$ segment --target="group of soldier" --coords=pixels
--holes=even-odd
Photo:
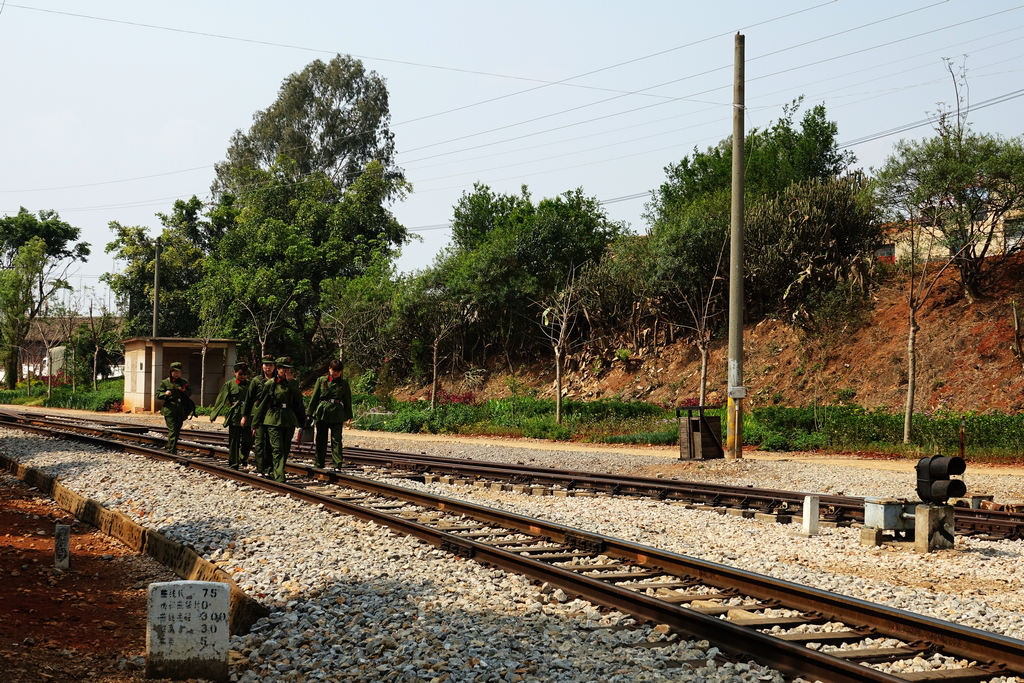
[[[328,434],[331,441],[332,463],[335,468],[342,467],[342,424],[353,417],[351,392],[348,382],[342,376],[341,360],[331,360],[326,374],[316,379],[307,412],[290,357],[262,357],[262,374],[251,380],[246,363],[234,364],[234,377],[223,383],[210,415],[211,422],[222,414],[228,431],[229,467],[236,470],[246,466],[249,454],[253,453],[256,474],[285,482],[285,465],[291,442],[297,428],[315,426],[315,466],[325,467]],[[194,410],[188,383],[181,375],[182,363],[175,362],[170,365],[169,377],[162,379],[155,397],[163,401],[162,409],[168,432],[167,451],[176,454],[178,437],[183,422]]]

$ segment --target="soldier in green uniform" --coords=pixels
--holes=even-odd
[[[268,432],[273,460],[273,478],[279,482],[285,482],[285,466],[291,440],[296,428],[305,422],[305,410],[298,384],[295,380],[290,358],[282,357],[276,360],[278,375],[272,380],[265,381],[254,419],[264,425]]]
[[[265,354],[262,358],[262,375],[250,381],[249,393],[245,404],[244,413],[252,430],[253,451],[257,473],[263,475],[269,474],[271,467],[271,461],[269,439],[268,433],[262,422],[257,422],[253,414],[254,410],[260,399],[262,390],[267,381],[273,381],[276,375],[275,357]]]
[[[161,412],[165,418],[167,429],[167,453],[176,454],[179,432],[184,421],[194,408],[194,404],[190,397],[190,391],[188,383],[182,376],[182,364],[178,362],[171,362],[169,377],[163,379],[158,388],[155,395],[157,399],[163,402]]]
[[[248,444],[251,433],[244,410],[249,390],[249,373],[247,365],[241,362],[234,365],[234,378],[227,380],[219,392],[210,416],[211,423],[220,415],[224,414],[224,423],[228,430],[229,467],[237,471],[240,465],[245,466],[248,453]]]
[[[315,442],[315,466],[323,468],[325,464],[328,432],[331,439],[333,467],[339,468],[343,465],[342,448],[342,437],[343,423],[353,417],[351,392],[349,384],[342,376],[342,365],[341,360],[335,359],[330,362],[327,375],[320,377],[316,380],[310,401],[307,422],[315,422],[316,429]]]

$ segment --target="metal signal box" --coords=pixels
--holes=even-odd
[[[903,499],[865,498],[864,526],[880,530],[901,531],[911,530],[915,529],[914,509],[918,503],[909,503]]]

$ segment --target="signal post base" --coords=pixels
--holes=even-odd
[[[954,506],[922,504],[915,507],[914,547],[917,552],[926,553],[936,550],[949,549],[954,548]]]

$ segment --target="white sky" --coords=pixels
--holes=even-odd
[[[505,193],[527,184],[536,200],[577,187],[605,201],[609,215],[643,232],[643,196],[662,182],[666,165],[731,134],[733,32],[746,35],[748,130],[778,118],[783,104],[803,93],[808,105],[824,102],[844,144],[921,120],[954,95],[941,57],[967,56],[971,100],[976,106],[1009,94],[970,115],[975,131],[1020,135],[1024,5],[1002,0],[890,2],[855,0],[780,2],[657,2],[517,0],[513,2],[269,2],[253,0],[153,3],[112,0],[0,0],[0,154],[0,214],[56,208],[93,246],[93,256],[75,275],[75,285],[96,286],[100,274],[118,267],[105,252],[109,221],[160,228],[154,213],[169,210],[175,198],[208,197],[213,164],[223,158],[230,135],[273,101],[282,80],[316,58],[328,60],[337,52],[355,55],[387,80],[399,161],[415,191],[393,210],[401,222],[423,236],[405,248],[401,268],[424,268],[448,241],[452,205],[477,180]],[[863,167],[879,166],[899,137],[923,137],[929,126],[851,146]]]

